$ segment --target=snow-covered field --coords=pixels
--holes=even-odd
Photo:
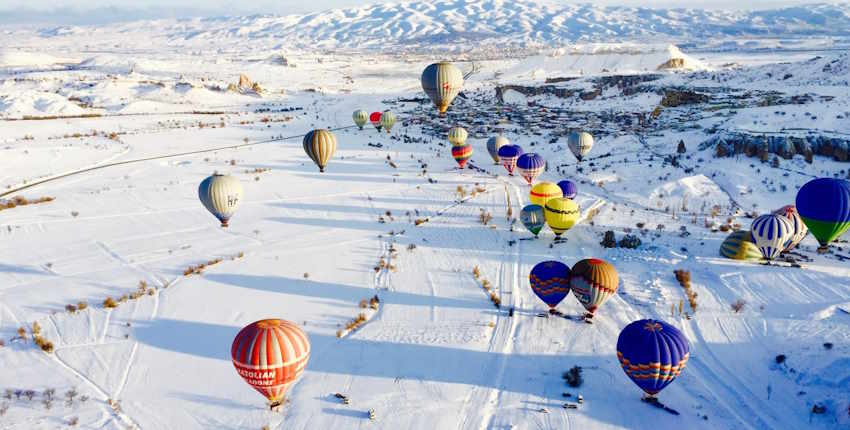
[[[569,85],[591,89],[595,77],[656,72],[668,60],[681,57],[685,67],[662,73],[664,86],[734,89],[739,92],[780,91],[788,95],[815,95],[807,105],[726,108],[693,120],[700,128],[669,127],[645,136],[617,131],[598,136],[590,161],[579,170],[562,136],[554,142],[507,124],[505,136],[547,159],[550,168],[539,180],[578,182],[583,221],[552,246],[553,233],[547,227],[537,241],[515,220],[530,187],[519,177],[510,177],[487,156],[485,138],[470,135],[474,164],[484,170],[457,170],[446,142],[423,131],[422,114],[435,121],[435,111],[395,100],[423,97],[419,82],[420,71],[437,57],[417,50],[355,52],[339,32],[320,31],[321,17],[309,16],[315,36],[336,41],[339,49],[313,50],[288,46],[274,31],[288,32],[294,18],[251,17],[203,21],[129,23],[105,28],[72,28],[0,34],[0,194],[37,181],[113,162],[154,158],[68,176],[7,195],[56,200],[0,211],[0,429],[141,428],[141,429],[801,429],[850,427],[850,254],[846,241],[818,256],[810,235],[800,248],[803,268],[727,260],[717,255],[724,234],[707,227],[728,219],[748,228],[744,210],[768,211],[792,203],[797,189],[814,175],[848,177],[848,164],[816,155],[812,165],[799,156],[782,161],[780,169],[752,157],[714,158],[714,148],[697,149],[709,136],[701,130],[777,132],[805,125],[814,130],[845,137],[850,132],[849,60],[846,51],[825,52],[819,60],[794,52],[794,64],[785,55],[750,54],[725,44],[695,55],[664,43],[568,44],[526,56],[492,50],[483,59],[458,63],[464,71],[473,71],[465,90],[477,98],[455,103],[476,118],[475,99],[492,96],[498,84],[543,85],[547,78],[579,78]],[[268,412],[264,400],[235,373],[228,350],[240,327],[263,318],[282,318],[298,323],[308,333],[313,352],[302,378],[290,392],[282,412]],[[638,318],[664,319],[683,331],[691,345],[691,358],[682,374],[659,398],[682,415],[676,416],[640,403],[641,392],[623,373],[616,356],[616,339],[622,328]],[[576,319],[584,310],[572,296],[558,309],[571,318],[541,317],[546,307],[530,290],[527,274],[538,261],[557,259],[571,265],[585,257],[605,258],[617,267],[622,285],[590,325]],[[662,95],[606,89],[594,100],[506,95],[506,107],[530,103],[584,112],[652,112]],[[198,203],[197,184],[214,171],[237,176],[245,187],[245,199],[227,230]],[[301,148],[301,135],[314,128],[335,128],[340,147],[324,173],[320,174]],[[327,12],[361,38],[372,15],[411,17],[436,13],[410,6],[363,8],[359,13]],[[390,135],[351,126],[351,111],[393,109],[400,119]],[[360,329],[337,338],[338,330],[362,311],[358,303],[377,294],[378,309]],[[637,235],[643,243],[637,250],[601,247],[603,232]],[[33,324],[56,346],[48,355],[16,332]],[[672,271],[689,269],[699,305],[694,312]],[[572,389],[561,378],[571,366],[583,367],[584,384]],[[677,167],[663,161],[682,139],[688,146],[685,160]],[[257,82],[261,90],[228,88],[242,73]],[[691,124],[684,110],[665,109],[661,120]],[[531,6],[512,12],[512,2],[484,2],[509,13],[537,13]],[[502,303],[495,309],[480,280],[489,279]],[[166,158],[156,157],[271,140],[270,142]],[[189,267],[221,258],[200,274],[183,275]],[[103,307],[106,298],[132,297],[115,308]],[[562,407],[581,393],[585,401],[576,410]],[[416,28],[386,27],[420,39]],[[65,306],[86,302],[88,308],[70,313]],[[746,304],[740,313],[729,306],[741,298]],[[333,393],[345,393],[352,403],[345,406]],[[55,389],[55,400],[46,402],[44,390]],[[811,414],[814,405],[826,406],[825,414]],[[484,226],[482,211],[493,216]]]

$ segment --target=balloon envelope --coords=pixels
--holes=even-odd
[[[752,240],[752,236],[750,231],[740,230],[730,234],[722,243],[720,249],[720,254],[726,258],[740,260],[758,260],[762,259],[762,253]]]
[[[498,151],[502,146],[511,145],[508,139],[500,135],[489,138],[487,142],[487,148],[488,152],[493,159],[495,164],[499,164],[499,160],[500,162]]]
[[[242,199],[243,193],[243,187],[240,181],[235,177],[228,175],[215,174],[203,180],[199,186],[198,191],[199,198],[205,208],[217,218],[221,223],[221,227],[228,227],[230,219],[237,209]]]
[[[296,381],[303,372],[310,355],[310,342],[305,332],[292,322],[278,319],[267,319],[254,322],[243,328],[234,338],[231,349],[232,363],[241,377],[250,385],[273,403],[280,403],[286,392]]]
[[[304,151],[319,168],[320,172],[324,172],[325,167],[337,148],[337,141],[335,135],[329,131],[324,129],[318,129],[310,132],[305,135],[302,142]]]
[[[577,194],[577,185],[573,182],[569,180],[562,180],[556,184],[562,189],[563,197],[570,199],[574,199]]]
[[[790,221],[783,216],[774,214],[767,214],[757,217],[753,222],[751,228],[751,233],[752,239],[761,252],[765,259],[771,260],[779,256],[782,251],[786,249],[791,240],[793,233],[793,227]]]
[[[551,308],[555,307],[569,294],[569,290],[568,278],[570,274],[570,270],[568,266],[563,263],[556,261],[544,261],[534,266],[529,275],[529,279],[532,290],[539,298]]]
[[[389,133],[391,129],[394,125],[396,121],[396,117],[391,111],[387,110],[387,111],[382,112],[380,119],[380,123],[383,128]]]
[[[369,117],[369,120],[376,129],[380,131],[382,126],[381,121],[381,117],[382,113],[380,112],[372,112]]]
[[[579,215],[579,208],[578,204],[571,200],[562,197],[547,200],[544,207],[546,222],[557,237],[568,230],[578,221]]]
[[[592,135],[586,132],[577,132],[573,131],[568,138],[568,146],[573,154],[577,159],[580,162],[588,152],[592,149],[594,142]]]
[[[775,214],[783,216],[792,222],[793,229],[791,241],[784,251],[789,251],[798,245],[805,237],[808,233],[808,229],[799,214],[794,205],[787,205],[773,212]]]
[[[543,172],[546,166],[546,163],[542,156],[535,153],[526,153],[519,156],[516,163],[516,167],[521,176],[526,180],[530,186],[536,178]]]
[[[619,276],[613,265],[606,261],[595,258],[580,260],[573,267],[570,274],[570,287],[577,299],[591,315],[606,301],[617,292],[619,284]]]
[[[471,157],[473,150],[472,146],[468,144],[461,145],[452,147],[452,155],[456,162],[457,162],[461,169],[463,169]]]
[[[551,199],[563,197],[562,191],[556,184],[549,182],[541,182],[534,185],[530,190],[529,197],[531,203],[545,207],[546,202]]]
[[[448,141],[454,146],[463,145],[466,141],[468,137],[468,133],[466,129],[462,127],[456,126],[448,130],[447,137]]]
[[[352,117],[354,122],[362,131],[363,127],[368,120],[369,114],[364,110],[360,109],[353,112]]]
[[[421,83],[423,90],[437,108],[440,113],[444,114],[452,102],[462,89],[463,83],[463,76],[460,70],[452,64],[448,62],[441,62],[429,65],[424,70],[421,76]]]
[[[530,204],[522,208],[520,214],[520,219],[526,229],[533,233],[535,237],[536,237],[545,225],[545,216],[543,207],[536,204]]]
[[[626,375],[639,387],[649,395],[654,395],[662,390],[680,375],[689,358],[689,343],[686,337],[676,328],[662,321],[646,319],[632,322],[621,331],[617,343],[617,356]]]
[[[822,249],[850,229],[850,181],[831,178],[819,178],[805,183],[798,192],[796,198],[796,208],[800,216],[814,237],[819,241]]]
[[[500,162],[506,169],[511,176],[516,166],[517,160],[522,153],[522,149],[517,145],[507,145],[502,147],[498,150],[498,154]]]

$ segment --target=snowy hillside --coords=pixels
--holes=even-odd
[[[72,27],[44,28],[37,34],[49,39],[74,37],[81,40],[148,32],[151,27],[158,28],[158,35],[171,43],[190,45],[202,43],[228,44],[234,42],[337,49],[423,49],[435,52],[467,51],[474,45],[525,47],[596,41],[606,42],[640,39],[706,43],[720,39],[740,40],[754,37],[795,38],[814,36],[837,38],[834,42],[850,37],[850,4],[820,4],[761,11],[735,11],[684,9],[665,9],[579,5],[547,0],[512,1],[504,0],[439,0],[381,4],[345,9],[337,9],[305,15],[278,16],[266,15],[231,18],[218,18],[140,22],[99,27]],[[788,46],[793,48],[794,40],[785,40]]]
[[[131,22],[106,26],[16,30],[0,33],[0,334],[0,429],[289,430],[341,429],[482,430],[644,429],[649,430],[781,429],[836,430],[850,427],[850,232],[838,238],[823,255],[811,234],[777,262],[727,259],[718,252],[732,229],[747,235],[754,216],[794,203],[797,191],[814,177],[850,178],[850,54],[834,50],[847,36],[848,4],[757,12],[634,9],[565,5],[561,2],[480,0],[391,4],[286,17],[264,16]],[[266,317],[290,320],[307,334],[311,357],[277,413],[240,377],[231,361],[230,344],[242,327]],[[624,326],[643,318],[662,319],[682,332],[690,346],[689,361],[677,379],[657,396],[669,411],[647,405],[618,360],[617,340]],[[531,199],[529,184],[492,161],[485,142],[497,133],[547,161],[537,181],[574,181],[579,222],[557,240],[548,226],[534,240],[518,216]],[[551,314],[529,285],[533,266],[554,259],[570,266],[586,258],[606,259],[618,272],[619,288],[586,324],[585,309],[571,292]],[[452,60],[465,76],[462,92],[441,118],[421,90],[421,71],[437,57]],[[225,229],[198,200],[199,183],[214,172],[232,175],[245,189],[238,209]],[[305,152],[302,137],[316,128],[330,128],[339,143],[322,174]],[[352,111],[392,111],[398,120],[389,132],[353,126]],[[454,125],[467,128],[471,168],[458,169],[446,133]],[[567,146],[573,129],[592,133],[595,145],[580,163]],[[767,46],[785,47],[783,52],[753,54],[747,50]],[[817,48],[792,53],[788,46]]]

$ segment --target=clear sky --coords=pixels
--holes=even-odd
[[[318,11],[339,7],[349,7],[391,1],[387,0],[176,0],[0,0],[0,22],[17,23],[89,24],[123,20],[201,16],[228,16],[265,13],[280,14],[292,14]],[[762,9],[818,2],[818,0],[751,0],[743,2],[738,0],[596,0],[592,4],[605,5],[620,5],[649,7],[732,8]],[[576,3],[587,3],[589,0],[581,0]]]

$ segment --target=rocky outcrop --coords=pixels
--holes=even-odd
[[[681,69],[685,67],[685,58],[671,58],[657,67],[657,71],[658,70]]]
[[[684,90],[666,89],[660,104],[665,107],[674,107],[706,103],[710,100],[710,96],[690,90]]]
[[[520,93],[526,96],[551,95],[561,98],[567,98],[575,96],[575,91],[565,88],[557,87],[553,85],[531,86],[509,85],[505,85],[503,86],[497,86],[495,90],[497,99],[502,103],[504,102],[504,93],[509,90],[512,90]]]
[[[831,157],[837,161],[845,162],[850,161],[850,140],[842,138],[813,134],[805,135],[784,135],[780,134],[764,135],[736,132],[722,132],[714,135],[700,145],[700,149],[715,147],[715,154],[719,156],[732,156],[738,154],[744,154],[751,157],[758,156],[763,153],[766,145],[767,153],[774,154],[788,160],[798,154],[809,159],[812,155],[818,155]]]

